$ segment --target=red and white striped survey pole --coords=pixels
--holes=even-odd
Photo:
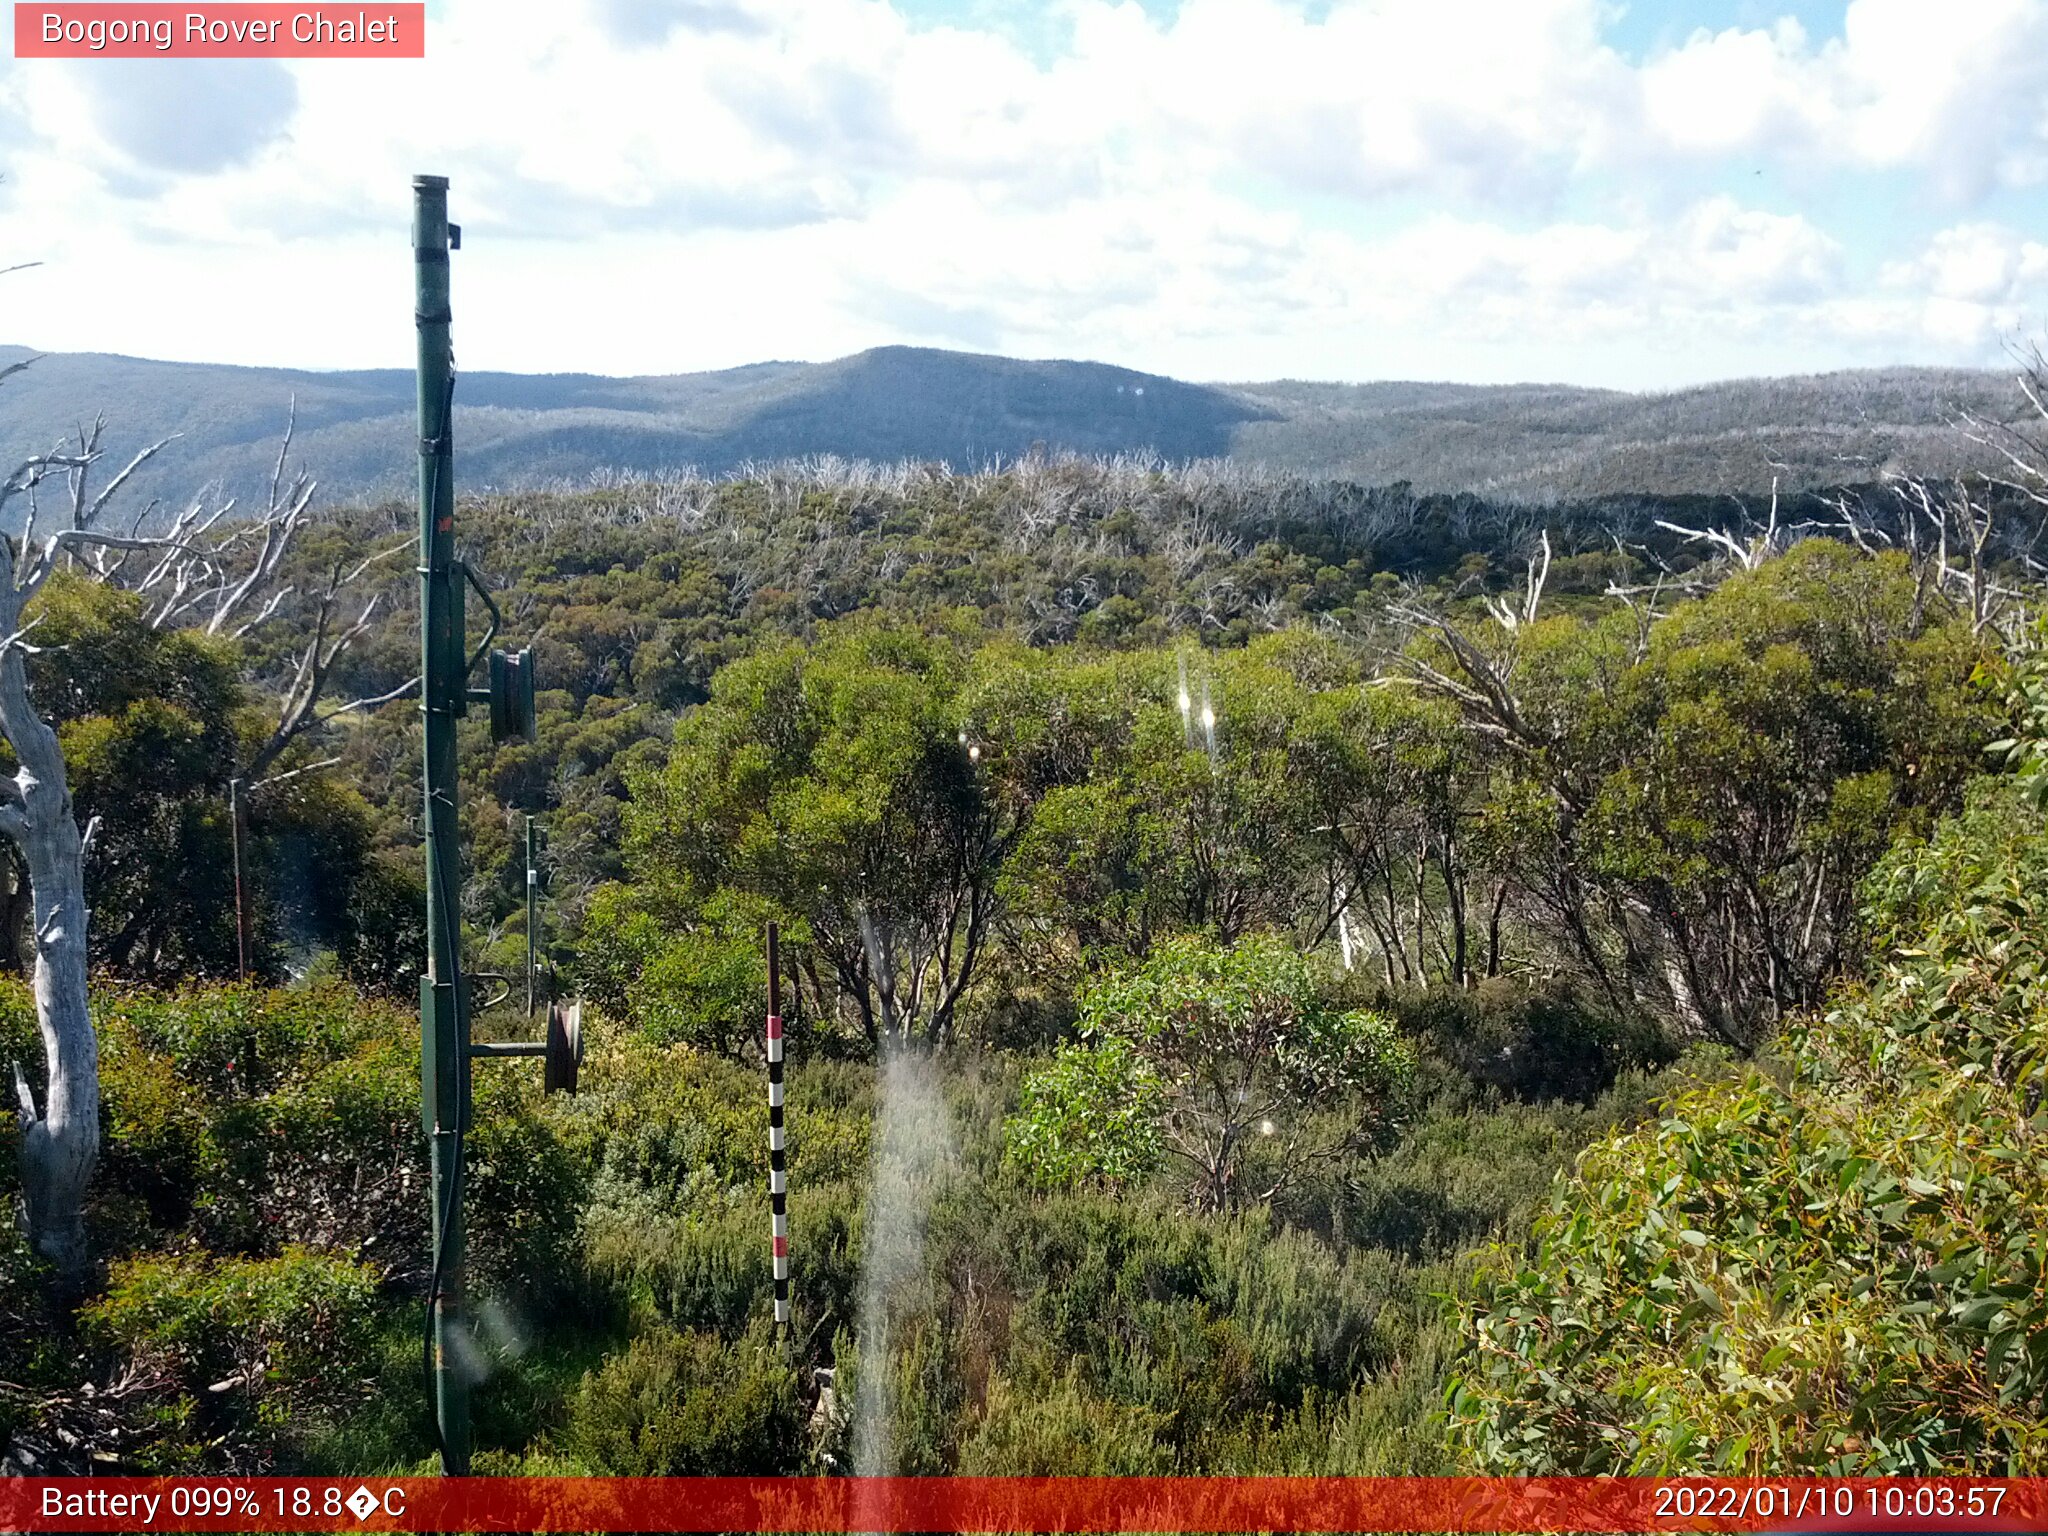
[[[766,1051],[769,1088],[769,1124],[771,1221],[775,1330],[778,1340],[786,1343],[790,1324],[789,1277],[789,1245],[784,1118],[783,1030],[777,923],[767,924],[768,1014],[766,1021]]]

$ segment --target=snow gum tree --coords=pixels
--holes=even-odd
[[[349,588],[385,551],[335,566],[323,579],[302,585],[286,579],[286,556],[308,521],[315,483],[302,474],[285,479],[292,433],[288,425],[264,505],[237,516],[234,502],[199,498],[145,532],[154,503],[116,529],[107,520],[123,486],[169,439],[145,447],[95,492],[93,471],[104,459],[100,420],[57,449],[23,458],[0,482],[0,527],[20,530],[0,538],[0,738],[14,761],[0,765],[0,831],[19,853],[31,891],[30,973],[45,1066],[40,1100],[21,1062],[12,1064],[20,1140],[21,1213],[29,1242],[71,1289],[83,1278],[89,1258],[83,1219],[85,1195],[99,1154],[99,1062],[88,1004],[86,861],[96,826],[78,822],[59,734],[33,698],[28,660],[35,653],[36,597],[59,569],[138,594],[152,628],[181,627],[232,640],[288,610],[304,618],[309,639],[285,664],[280,710],[242,771],[263,771],[290,743],[336,715],[410,690],[322,709],[319,700],[335,660],[369,628],[376,598],[345,614]]]

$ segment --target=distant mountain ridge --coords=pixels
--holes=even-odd
[[[828,454],[855,459],[940,461],[968,469],[1033,451],[1153,455],[1170,460],[1231,457],[1284,472],[1528,500],[1620,493],[1737,492],[1864,481],[1886,465],[1941,475],[1977,465],[1982,454],[1952,428],[1957,411],[2016,418],[2024,401],[2010,377],[1986,371],[1902,368],[1732,382],[1651,395],[1568,386],[1280,382],[1200,385],[1094,362],[1038,361],[891,345],[820,364],[768,362],[714,372],[629,378],[576,374],[467,373],[458,380],[457,464],[465,489],[578,480],[603,470],[649,475],[689,467],[717,475],[759,462]],[[405,495],[414,469],[413,378],[406,370],[323,372],[163,362],[100,354],[50,354],[0,385],[0,453],[12,458],[47,446],[81,419],[103,412],[114,452],[175,432],[181,440],[146,470],[138,489],[171,501],[215,482],[234,495],[261,494],[290,402],[297,399],[296,458],[321,479],[327,500]],[[35,355],[22,347],[0,347],[0,368]]]

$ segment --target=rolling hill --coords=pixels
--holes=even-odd
[[[1893,369],[1731,382],[1651,395],[1564,386],[1279,382],[1207,386],[1100,364],[885,347],[820,364],[770,362],[715,372],[632,378],[474,373],[458,381],[457,458],[465,489],[578,480],[607,469],[645,475],[689,467],[716,475],[756,462],[825,454],[884,461],[935,460],[972,468],[1033,450],[1149,454],[1172,460],[1227,456],[1298,474],[1535,500],[1626,492],[1751,491],[1869,479],[1882,465],[1943,474],[1971,466],[1975,450],[1952,426],[1957,411],[2015,417],[2024,401],[2005,375],[1957,370]],[[319,372],[162,362],[96,354],[45,355],[0,387],[0,451],[14,457],[47,446],[84,417],[103,412],[115,453],[173,432],[181,439],[143,474],[139,488],[169,501],[215,483],[240,496],[260,495],[290,403],[297,400],[297,459],[321,477],[329,499],[404,495],[413,471],[413,379],[405,370]],[[0,347],[0,368],[35,355],[20,347]]]

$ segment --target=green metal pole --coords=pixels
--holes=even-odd
[[[536,1003],[536,965],[537,959],[536,934],[538,871],[536,853],[536,832],[534,815],[528,813],[525,818],[526,883],[526,1011],[528,1019],[532,1018]]]
[[[238,980],[246,981],[248,977],[251,932],[244,875],[243,843],[246,834],[243,795],[243,779],[234,776],[228,783],[238,962]]]
[[[454,555],[449,251],[454,243],[447,217],[447,178],[414,177],[420,531],[424,800],[428,952],[421,992],[423,1123],[430,1141],[432,1206],[431,1372],[443,1472],[458,1477],[470,1469],[469,1384],[463,1326],[463,1140],[469,1117],[469,1002],[460,971],[456,728],[467,701],[460,575]]]

